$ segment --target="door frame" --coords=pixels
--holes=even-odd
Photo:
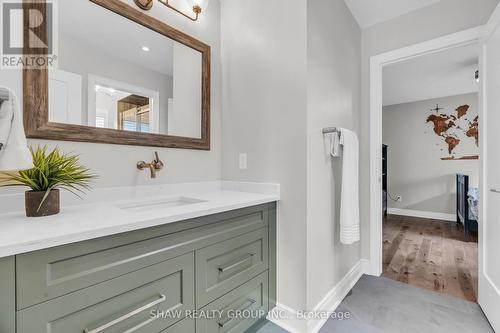
[[[478,281],[479,285],[478,296],[478,300],[481,307],[493,328],[498,330],[500,326],[500,320],[494,309],[498,309],[500,294],[500,289],[491,279],[488,273],[487,261],[486,261],[488,254],[486,250],[487,240],[484,236],[487,234],[488,222],[492,219],[488,219],[487,208],[488,196],[490,195],[490,191],[487,180],[487,147],[485,143],[485,138],[487,134],[487,126],[485,126],[487,120],[488,112],[486,83],[488,74],[486,70],[488,60],[486,50],[486,43],[500,27],[500,3],[496,8],[489,21],[485,26],[481,51],[480,65],[481,77],[480,100],[480,142],[481,150],[479,188],[480,186],[480,196],[479,207],[480,211],[479,222],[479,264]]]
[[[370,58],[370,156],[370,262],[367,274],[379,276],[383,273],[383,223],[382,200],[382,162],[383,126],[382,122],[383,118],[383,101],[382,97],[383,77],[383,67],[389,65],[405,61],[422,56],[439,52],[457,47],[470,45],[476,43],[480,46],[480,43],[485,33],[485,26],[480,26],[459,32],[374,56]],[[478,114],[482,117],[481,106]]]

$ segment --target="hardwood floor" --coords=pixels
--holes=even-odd
[[[469,242],[464,241],[463,228],[452,222],[448,222],[403,216],[390,215],[384,220],[383,237],[383,276],[388,278],[415,286],[465,299],[472,302],[477,302],[478,270],[478,251],[476,235],[472,235]]]

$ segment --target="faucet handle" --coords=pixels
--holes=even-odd
[[[150,163],[147,163],[143,161],[138,162],[136,167],[140,170],[145,170],[143,169],[149,168],[151,172],[151,178],[156,178],[156,171],[159,171],[163,169],[164,165],[164,164],[159,158],[159,156],[158,152],[155,152],[155,158],[157,158]]]
[[[155,168],[158,170],[160,170],[164,167],[164,163],[160,160],[158,152],[156,150],[155,155],[155,160],[152,162],[155,164]]]

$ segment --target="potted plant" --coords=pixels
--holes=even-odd
[[[63,154],[57,147],[48,154],[46,145],[43,147],[37,146],[36,150],[30,147],[34,168],[16,173],[4,173],[0,182],[0,186],[27,186],[32,190],[25,192],[25,208],[27,217],[37,217],[54,215],[59,213],[60,209],[60,189],[67,190],[77,195],[87,189],[89,189],[89,184],[96,176],[89,173],[89,170],[79,164],[79,159],[78,155]]]

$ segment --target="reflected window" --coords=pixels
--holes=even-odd
[[[147,133],[152,133],[151,126],[151,98],[113,88],[95,85],[96,99],[96,103],[95,126],[99,128],[111,128],[128,131]]]
[[[146,97],[135,95],[131,95],[117,101],[118,129],[122,130],[146,133],[150,133],[150,100]]]

